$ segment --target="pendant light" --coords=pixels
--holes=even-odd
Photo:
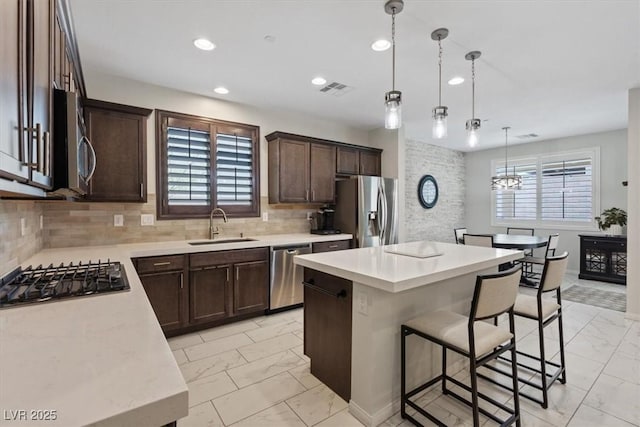
[[[402,126],[401,105],[401,92],[395,90],[395,16],[402,11],[404,4],[403,0],[388,0],[384,7],[386,13],[392,15],[392,90],[385,93],[385,129],[397,129]]]
[[[433,110],[433,120],[432,137],[435,139],[441,139],[447,137],[447,107],[442,105],[441,96],[442,58],[442,50],[441,41],[448,36],[448,29],[444,28],[439,28],[431,33],[432,40],[436,40],[438,43],[438,67],[439,71],[438,94],[438,105]]]
[[[515,167],[512,175],[509,174],[507,159],[508,133],[509,127],[505,127],[501,128],[505,131],[505,174],[498,176],[492,176],[492,190],[517,190],[521,189],[522,183],[522,177],[516,174],[515,173]]]
[[[466,54],[465,57],[466,60],[470,60],[472,64],[472,118],[466,122],[467,138],[467,144],[471,147],[475,147],[478,143],[479,138],[478,133],[481,126],[481,122],[479,118],[475,118],[475,60],[479,58],[482,52],[479,51],[473,51]]]

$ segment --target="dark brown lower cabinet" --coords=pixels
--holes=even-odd
[[[230,265],[219,265],[206,267],[196,270],[191,270],[189,276],[189,293],[190,311],[189,320],[190,324],[204,323],[226,318],[230,316],[231,311],[228,303],[230,292]]]
[[[263,312],[268,308],[269,272],[269,265],[267,260],[260,260],[248,262],[238,263],[234,265],[233,308],[233,313],[238,315],[255,312]]]
[[[304,336],[305,354],[311,358],[311,373],[344,399],[349,402],[351,389],[351,356],[352,334],[352,282],[347,280],[311,269],[305,268],[304,273]]]
[[[184,282],[184,273],[180,271],[140,274],[139,276],[159,323],[163,330],[169,331],[181,328],[185,323],[182,306]]]
[[[269,273],[269,254],[267,248],[250,249],[199,253],[193,254],[138,258],[134,260],[141,281],[161,326],[164,331],[174,335],[230,322],[235,318],[242,318],[263,314],[268,307]]]

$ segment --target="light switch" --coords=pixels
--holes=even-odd
[[[263,212],[262,216],[262,220],[265,222],[267,222],[269,220],[269,216],[268,211],[267,212]]]
[[[124,218],[122,214],[115,214],[114,217],[114,227],[122,227],[124,224]]]

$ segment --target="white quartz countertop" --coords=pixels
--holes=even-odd
[[[192,246],[185,241],[53,249],[42,250],[22,265],[57,264],[110,258],[123,264],[131,290],[4,309],[0,309],[0,426],[29,426],[38,425],[71,427],[76,426],[141,426],[158,427],[186,416],[188,412],[188,390],[130,259],[134,257],[202,252],[350,239],[349,234],[322,236],[302,234],[255,236],[255,241]],[[35,421],[30,410],[55,411],[55,420]],[[27,411],[25,420],[7,420],[20,411]]]
[[[294,263],[389,292],[399,292],[492,267],[521,258],[524,254],[520,251],[470,246],[438,242],[422,241],[377,247],[373,247],[295,256]],[[390,249],[419,255],[429,251],[442,254],[438,256],[423,258],[386,252]]]

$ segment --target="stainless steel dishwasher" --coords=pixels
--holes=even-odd
[[[303,288],[302,284],[303,276],[303,267],[298,266],[293,263],[293,257],[296,255],[308,254],[312,252],[312,248],[311,243],[295,245],[275,246],[270,248],[271,273],[270,276],[270,296],[269,311],[278,311],[286,308],[290,306],[299,306],[303,301]]]

